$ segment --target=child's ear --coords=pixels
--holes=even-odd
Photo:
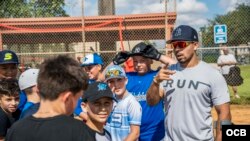
[[[128,78],[125,78],[125,84],[126,86],[128,82]]]
[[[102,69],[102,67],[99,63],[98,65],[98,70],[101,71]]]
[[[86,102],[81,102],[81,109],[84,111],[82,112],[87,112],[87,106]]]
[[[65,92],[62,94],[60,96],[62,100],[62,101],[66,103],[69,102],[70,99],[69,98],[72,94],[72,93],[68,91],[66,92]]]
[[[195,47],[194,45],[194,50],[197,50],[199,46],[199,43],[194,42],[196,43],[194,43]]]

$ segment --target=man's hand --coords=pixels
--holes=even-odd
[[[143,52],[143,56],[145,56],[145,57],[153,59],[158,61],[160,59],[161,55],[161,54],[155,47],[151,45],[147,45],[147,47],[141,52]]]
[[[128,61],[129,56],[130,58],[130,53],[126,51],[121,51],[123,52],[119,52],[113,59],[113,64],[118,65],[124,63],[127,59]]]
[[[176,73],[174,72],[176,71],[174,71],[167,69],[167,66],[163,66],[158,73],[154,78],[153,80],[155,84],[159,84],[164,80],[171,80],[170,76]]]

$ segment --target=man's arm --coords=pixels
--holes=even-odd
[[[238,63],[236,62],[231,61],[227,62],[224,62],[216,64],[220,67],[222,67],[226,65],[236,65]]]
[[[155,76],[152,83],[147,92],[146,99],[148,104],[152,106],[158,103],[164,96],[164,90],[160,88],[160,83],[164,80],[171,80],[170,76],[176,72],[167,69],[167,66],[163,66],[165,67],[161,68],[157,75]]]
[[[154,78],[154,80],[149,88],[147,92],[146,99],[147,103],[152,106],[156,105],[163,97],[164,95],[164,91],[161,89],[160,88],[159,84]]]
[[[215,109],[217,113],[218,117],[216,131],[216,141],[221,141],[222,139],[221,125],[221,121],[227,121],[225,120],[231,121],[230,105],[229,103],[225,103],[225,104],[215,106]]]
[[[175,64],[178,62],[172,58],[169,57],[164,55],[161,55],[160,59],[159,60],[160,62],[169,66],[170,65]]]
[[[130,132],[127,137],[126,137],[124,141],[134,141],[138,140],[140,133],[140,126],[139,125],[135,125],[131,124],[130,127]]]

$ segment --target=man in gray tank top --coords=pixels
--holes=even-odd
[[[172,37],[173,38],[166,43],[171,43],[178,63],[161,69],[155,77],[147,93],[147,100],[148,104],[153,105],[157,103],[162,99],[164,99],[166,116],[165,121],[165,140],[184,141],[205,141],[221,140],[221,128],[220,124],[226,121],[230,123],[231,119],[230,108],[229,106],[230,98],[226,82],[222,75],[208,64],[198,59],[196,54],[196,50],[199,46],[198,37],[196,30],[189,26],[183,25],[179,25],[173,32]],[[211,110],[214,105],[218,116],[218,122],[216,132],[216,136],[214,139],[213,131]]]

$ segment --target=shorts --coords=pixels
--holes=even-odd
[[[242,84],[243,82],[243,80],[241,76],[237,75],[230,75],[226,74],[228,75],[223,75],[226,81],[229,86],[238,86]]]

